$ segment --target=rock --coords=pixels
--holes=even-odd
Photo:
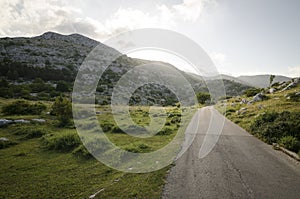
[[[0,126],[6,125],[12,123],[14,122],[11,120],[4,119],[0,119]]]
[[[4,137],[2,137],[1,136],[0,141],[7,142],[9,141],[9,139]]]
[[[240,111],[244,111],[248,109],[245,107],[244,107],[240,109]]]
[[[253,98],[253,102],[262,101],[265,96],[261,93],[256,94]]]
[[[247,105],[251,105],[254,101],[252,100],[248,102]]]
[[[15,120],[12,122],[17,123],[30,123],[30,121],[22,119],[18,119],[20,120]]]
[[[258,109],[263,109],[264,108],[263,105],[258,105],[258,107],[257,105]]]
[[[275,88],[270,88],[269,91],[270,94],[274,93],[276,90]]]
[[[282,88],[281,92],[287,90],[288,90],[294,87],[299,83],[297,82],[291,82],[290,84],[283,89]]]
[[[32,119],[33,122],[36,122],[43,123],[47,121],[44,119]]]
[[[247,104],[249,102],[244,98],[243,98],[240,104]]]

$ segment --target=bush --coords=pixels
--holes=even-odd
[[[151,151],[151,147],[148,146],[148,145],[141,143],[137,145],[131,145],[126,147],[125,150],[130,152],[137,153],[146,153]]]
[[[80,145],[81,143],[81,141],[79,137],[76,133],[77,132],[67,132],[69,133],[65,133],[55,136],[44,136],[43,139],[43,143],[46,148],[51,150],[64,151],[70,151],[74,149]]]
[[[280,145],[289,150],[291,150],[297,152],[300,150],[300,144],[298,140],[296,140],[298,139],[292,136],[285,136],[281,138],[279,142]]]
[[[19,101],[16,101],[4,106],[2,109],[3,114],[8,115],[38,115],[45,111],[47,107],[42,103],[38,102],[40,103],[31,104],[27,102],[22,100],[17,100]]]
[[[101,129],[102,127],[103,132],[106,132],[104,133],[111,131],[114,126],[113,124],[105,123],[103,124],[101,124]]]
[[[231,113],[237,112],[233,109],[227,109],[225,113],[226,117],[227,115],[231,115]]]
[[[249,88],[251,89],[247,89],[244,93],[247,97],[251,97],[256,95],[257,94],[261,92],[261,89],[255,88]]]
[[[42,137],[44,135],[48,132],[45,128],[37,126],[38,125],[33,125],[29,126],[19,125],[20,126],[16,126],[16,128],[14,130],[14,134],[17,135],[23,135],[23,139],[27,139],[36,138]]]
[[[252,133],[265,141],[270,144],[284,142],[286,145],[286,142],[292,142],[290,137],[292,137],[299,141],[300,137],[300,113],[298,112],[294,113],[286,111],[285,111],[281,113],[271,112],[272,113],[267,113],[256,118],[256,120],[251,124],[250,129]],[[295,151],[296,150],[293,146],[292,148],[290,145],[288,147]]]
[[[210,94],[208,93],[200,92],[196,94],[197,99],[200,104],[204,104],[208,101],[211,100]]]
[[[56,98],[54,103],[52,106],[51,114],[57,116],[59,121],[59,126],[66,126],[70,124],[72,117],[72,107],[71,102],[67,99],[61,96]]]
[[[166,127],[168,128],[165,128],[158,132],[157,135],[170,135],[175,131],[173,129]]]
[[[72,151],[72,154],[76,155],[75,156],[84,158],[88,159],[93,157],[90,153],[86,148],[84,145],[81,145],[79,146]]]
[[[121,130],[123,129],[121,129],[117,126],[114,126],[112,129],[112,133],[125,133]]]

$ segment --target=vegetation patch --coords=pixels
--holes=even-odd
[[[38,115],[45,111],[47,107],[46,106],[45,104],[39,102],[37,103],[30,104],[29,102],[23,100],[19,100],[14,102],[13,102],[2,107],[2,113],[5,115]]]
[[[20,124],[22,125],[16,125],[13,129],[14,134],[16,135],[20,135],[23,137],[20,139],[29,139],[42,137],[44,135],[48,133],[48,129],[47,131],[43,126],[37,125],[24,125]]]
[[[54,150],[58,151],[65,152],[71,151],[77,147],[81,144],[81,141],[79,137],[76,132],[77,131],[68,131],[61,134],[56,135],[50,134],[43,137],[43,144],[46,148],[50,150]]]

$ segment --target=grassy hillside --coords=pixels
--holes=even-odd
[[[299,152],[300,148],[300,102],[299,98],[300,86],[298,82],[298,85],[288,90],[282,91],[279,90],[271,94],[270,93],[266,93],[267,89],[263,91],[265,96],[263,100],[251,103],[249,101],[253,100],[253,96],[249,97],[245,95],[238,97],[231,98],[227,100],[220,101],[215,107],[228,118],[257,137],[270,144],[276,142],[287,148],[296,152]],[[293,142],[294,147],[289,146],[287,142]]]

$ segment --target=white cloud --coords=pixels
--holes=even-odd
[[[165,15],[170,15],[166,18],[172,18],[181,20],[194,22],[199,18],[202,13],[205,6],[208,2],[207,0],[184,0],[183,3],[174,5],[170,7],[166,7],[168,6],[164,5],[165,4],[158,6],[158,9]]]
[[[288,71],[287,75],[291,77],[300,77],[300,66],[295,66],[293,67],[288,67]]]
[[[10,1],[0,1],[0,6],[1,10],[0,15],[1,19],[0,30],[0,36],[33,36],[49,30],[64,33],[70,33],[77,32],[100,40],[119,32],[139,28],[151,27],[171,29],[177,25],[179,21],[187,21],[194,22],[199,18],[208,0],[184,0],[182,3],[169,6],[161,4],[146,12],[143,10],[126,7],[125,8],[121,7],[109,17],[100,21],[89,17],[87,17],[87,13],[82,13],[82,10],[78,7],[74,7],[74,5],[67,1],[47,0],[12,0]]]

